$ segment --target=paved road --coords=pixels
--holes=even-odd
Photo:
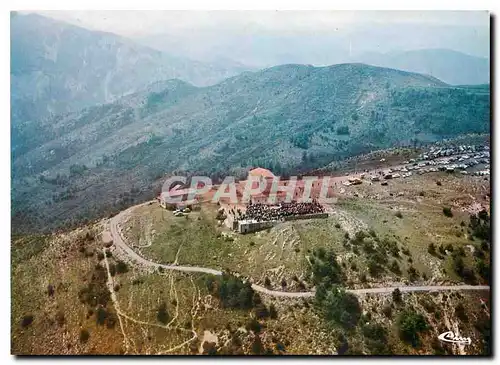
[[[140,206],[149,204],[149,202],[126,209],[110,219],[110,228],[114,244],[123,251],[133,260],[142,265],[150,267],[161,267],[167,270],[175,270],[185,272],[191,272],[204,273],[216,275],[222,275],[221,271],[209,268],[190,266],[186,266],[159,264],[144,258],[136,252],[126,243],[121,234],[118,225],[131,211]],[[477,285],[479,286],[467,285],[443,286],[408,286],[403,285],[378,288],[350,289],[346,291],[356,294],[374,294],[389,293],[398,287],[401,292],[419,292],[426,291],[430,292],[439,291],[466,290],[489,290],[490,286]],[[293,298],[301,298],[314,297],[315,291],[305,292],[288,292],[271,290],[256,284],[252,284],[252,288],[256,291],[264,294],[276,297]]]

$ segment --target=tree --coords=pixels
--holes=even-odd
[[[361,315],[361,307],[356,296],[354,294],[346,292],[344,289],[336,286],[331,287],[328,291],[324,285],[317,288],[315,302],[326,320],[342,326],[345,328],[354,328],[356,325]]]
[[[381,325],[376,323],[371,323],[363,326],[362,331],[366,345],[373,355],[390,354],[391,352],[387,345],[388,340],[388,336],[387,329]]]
[[[398,289],[400,288],[397,288],[393,290],[392,295],[393,301],[396,303],[400,303],[402,298],[402,295],[400,290]]]
[[[231,274],[224,273],[223,275],[218,277],[210,276],[206,281],[207,289],[219,299],[224,308],[230,308],[249,309],[253,307],[255,303],[254,300],[254,291],[249,282],[245,282]]]
[[[159,307],[157,313],[157,319],[160,323],[165,324],[167,324],[169,320],[170,317],[167,311],[167,307],[165,302],[163,302]]]
[[[270,287],[271,286],[271,282],[269,278],[267,277],[265,277],[265,285],[266,287]]]
[[[344,274],[343,274],[341,266],[338,264],[335,253],[331,250],[327,251],[321,247],[314,251],[316,259],[314,262],[311,262],[311,268],[313,276],[313,281],[316,285],[321,282],[325,282],[331,284],[341,283],[344,279]]]
[[[401,313],[398,319],[399,334],[402,340],[411,344],[412,346],[417,347],[419,344],[419,333],[424,331],[428,329],[428,325],[424,317],[419,313],[412,311],[407,310]]]
[[[124,273],[128,272],[128,268],[126,263],[124,261],[118,260],[117,262],[116,269],[117,273]]]

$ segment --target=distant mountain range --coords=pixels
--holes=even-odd
[[[488,133],[490,126],[489,86],[473,87],[452,87],[431,76],[359,64],[341,64],[327,67],[316,67],[301,65],[283,65],[256,72],[245,72],[212,86],[200,88],[179,80],[152,83],[146,90],[126,96],[108,104],[87,108],[80,111],[16,125],[13,130],[12,188],[14,216],[27,227],[51,227],[86,217],[94,217],[142,198],[154,196],[153,185],[166,172],[185,171],[212,174],[219,172],[235,173],[251,166],[267,167],[278,173],[326,165],[334,160],[375,149],[410,143],[417,138],[422,141],[431,141],[467,133]]]
[[[241,68],[234,70],[224,68],[175,56],[135,43],[130,40],[113,34],[89,30],[34,14],[23,15],[13,12],[11,16],[11,106],[13,122],[32,120],[51,115],[73,111],[89,106],[110,102],[126,94],[134,92],[155,81],[177,78],[199,86],[211,85],[240,72]]]
[[[403,52],[397,52],[384,54],[378,53],[368,53],[357,57],[357,61],[377,66],[392,68],[431,75],[449,84],[458,85],[489,84],[490,78],[490,66],[489,59],[485,58],[471,56],[460,52],[446,49],[426,49]]]
[[[212,62],[223,68],[247,65],[251,65],[256,68],[261,68],[293,63],[321,66],[343,63],[357,62],[431,75],[451,85],[472,84],[487,84],[490,78],[488,57],[478,57],[444,48],[423,48],[422,39],[428,40],[428,47],[437,44],[446,45],[451,48],[464,49],[460,44],[460,38],[469,45],[473,43],[475,38],[470,29],[445,29],[438,27],[428,27],[421,29],[407,25],[400,29],[396,27],[380,28],[375,26],[356,31],[337,31],[329,33],[280,34],[256,33],[250,31],[246,34],[221,34],[206,32],[191,32],[184,34],[160,34],[145,36],[137,39],[138,42],[162,51],[173,52],[179,56]],[[392,52],[387,52],[387,48],[406,50],[414,46],[415,50]],[[408,37],[418,31],[419,37]],[[475,36],[482,40],[485,34]],[[440,40],[435,39],[439,33]]]

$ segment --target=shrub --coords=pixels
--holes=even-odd
[[[341,227],[342,226],[338,223],[336,223],[335,226],[335,228],[340,229]]]
[[[350,134],[349,127],[347,126],[341,126],[337,127],[336,131],[338,135],[346,135]]]
[[[456,274],[460,276],[462,276],[465,265],[462,258],[460,256],[456,255],[453,258],[453,268]]]
[[[157,319],[160,323],[165,324],[167,324],[170,318],[169,313],[168,315],[167,307],[165,302],[164,302],[158,307],[157,314]]]
[[[370,274],[372,277],[376,277],[380,276],[380,274],[384,272],[384,270],[383,266],[382,266],[371,257],[368,261],[368,270]]]
[[[21,323],[21,325],[23,328],[27,327],[31,325],[34,319],[34,316],[30,314],[28,315],[23,316]]]
[[[78,296],[81,302],[87,304],[89,307],[94,308],[99,305],[105,306],[110,299],[110,295],[109,291],[107,287],[107,273],[105,269],[101,266],[97,265],[87,286],[83,288],[79,291]]]
[[[102,325],[104,325],[105,321],[107,317],[107,312],[105,308],[101,306],[97,309],[96,316],[96,320],[97,324]]]
[[[112,263],[111,264],[110,262],[109,267],[110,274],[113,278],[116,274],[116,265]]]
[[[440,181],[436,181],[436,185],[438,186],[442,186],[442,183]]]
[[[467,313],[466,315],[465,309],[462,303],[459,303],[455,308],[455,314],[457,317],[458,318],[464,322],[467,322],[468,320]]]
[[[443,207],[443,214],[447,217],[453,217],[453,212],[452,214],[451,208],[447,207]]]
[[[269,315],[271,319],[276,319],[278,318],[278,314],[276,308],[274,304],[271,304],[269,308]]]
[[[124,261],[118,260],[117,262],[116,269],[117,273],[124,273],[128,272],[128,268],[126,263]]]
[[[281,282],[281,286],[284,287],[288,286],[287,285],[286,279],[284,278],[282,278]]]
[[[436,248],[434,243],[430,243],[428,246],[428,251],[431,255],[435,255],[436,253]]]
[[[54,285],[49,284],[47,288],[47,292],[49,297],[52,297],[54,295],[55,291],[54,287],[52,286]]]
[[[382,312],[387,318],[391,318],[392,316],[392,307],[388,304],[387,304],[382,308]]]
[[[108,317],[106,323],[107,328],[110,329],[114,328],[118,319],[116,315],[113,313],[108,313]]]
[[[63,312],[62,311],[58,311],[55,316],[55,319],[59,326],[63,326],[65,323],[65,317]]]
[[[371,324],[364,325],[362,330],[365,341],[366,344],[371,353],[375,355],[380,354],[389,354],[390,350],[387,345],[388,340],[388,336],[387,329],[379,324],[373,324],[369,323]]]
[[[490,266],[486,264],[484,260],[483,259],[479,259],[476,263],[476,269],[478,273],[485,281],[489,282],[490,276]]]
[[[401,219],[403,217],[401,212],[399,211],[395,213],[395,216]]]
[[[100,261],[104,259],[104,253],[102,252],[98,252],[97,257],[98,260]]]
[[[399,333],[402,340],[408,343],[412,344],[412,346],[417,347],[419,344],[419,333],[428,330],[428,325],[424,317],[420,314],[413,311],[405,311],[400,314],[398,321]]]
[[[428,313],[434,313],[435,309],[435,304],[432,300],[424,298],[421,302],[422,305]]]
[[[255,336],[255,337],[252,343],[251,348],[252,353],[257,355],[261,355],[267,352],[259,336]]]
[[[397,274],[401,274],[401,270],[397,261],[395,260],[393,260],[390,266],[390,270],[394,273]]]
[[[265,285],[266,287],[270,287],[271,286],[271,282],[269,278],[267,277],[265,277]]]
[[[87,342],[90,336],[90,334],[88,330],[84,329],[83,328],[80,332],[80,342],[85,343]]]
[[[250,330],[256,334],[260,332],[261,330],[261,325],[257,319],[253,318],[251,318],[247,324],[246,327],[247,330]]]
[[[317,259],[311,264],[311,268],[313,276],[313,281],[316,285],[323,281],[327,282],[331,284],[340,283],[344,280],[344,276],[341,267],[336,260],[336,256],[334,252],[330,250],[328,252],[323,248],[319,248],[317,254]]]
[[[264,304],[261,303],[257,305],[256,306],[254,310],[254,311],[256,318],[260,319],[264,319],[270,316],[270,314],[267,308]]]
[[[400,303],[402,299],[402,295],[400,290],[398,289],[400,288],[397,288],[393,290],[392,295],[393,301],[396,303]]]
[[[231,274],[224,273],[222,276],[215,277],[213,276],[209,276],[206,281],[207,289],[219,299],[224,308],[230,308],[249,309],[253,307],[254,303],[254,291],[249,282],[245,282]]]
[[[356,296],[354,294],[347,292],[343,289],[335,286],[329,288],[324,284],[318,286],[315,296],[315,302],[321,313],[327,321],[343,326],[345,328],[354,328],[356,325],[361,315],[361,307]]]
[[[411,265],[408,269],[408,273],[410,281],[416,281],[418,279],[419,275],[418,271],[412,266]]]

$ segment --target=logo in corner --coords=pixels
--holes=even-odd
[[[471,343],[471,338],[469,337],[460,337],[457,335],[455,335],[453,331],[449,331],[443,333],[438,336],[438,339],[445,342],[461,344],[466,344],[470,345]]]

